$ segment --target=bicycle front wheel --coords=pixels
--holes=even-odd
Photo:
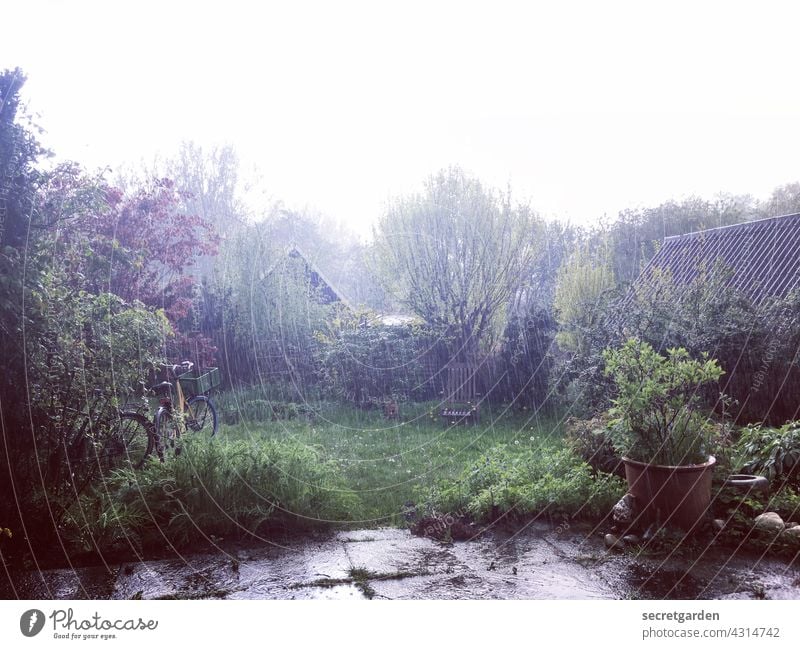
[[[140,469],[154,449],[155,445],[153,426],[142,414],[130,412],[120,412],[115,438],[117,451],[116,455],[120,458],[125,465],[135,469]]]
[[[197,432],[201,432],[212,437],[217,433],[218,427],[218,422],[217,413],[215,407],[209,398],[202,395],[191,397],[187,402],[186,423],[188,429]]]

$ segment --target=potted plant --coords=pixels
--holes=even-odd
[[[630,493],[635,497],[645,521],[653,520],[690,530],[701,521],[710,503],[713,466],[717,460],[708,453],[713,430],[711,422],[699,409],[700,390],[704,385],[718,380],[723,373],[717,362],[704,354],[701,360],[692,359],[684,348],[669,349],[666,356],[659,354],[648,343],[632,338],[617,349],[604,350],[605,373],[613,379],[617,393],[613,403],[610,434],[615,448],[622,454]]]

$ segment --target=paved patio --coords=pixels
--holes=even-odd
[[[800,599],[800,572],[795,565],[754,555],[733,556],[714,550],[699,558],[650,556],[631,548],[622,552],[606,549],[601,535],[585,530],[563,532],[545,524],[534,524],[516,533],[496,531],[472,541],[444,544],[411,535],[408,531],[388,528],[337,533],[324,539],[295,541],[284,545],[237,546],[211,553],[189,555],[173,559],[13,574],[10,582],[4,577],[0,584],[2,598],[61,599],[199,598],[252,599],[605,599]]]

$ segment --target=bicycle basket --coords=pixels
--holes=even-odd
[[[202,374],[192,371],[183,374],[178,377],[182,390],[187,394],[193,395],[202,394],[220,385],[221,381],[220,373],[218,367],[213,367],[204,369]]]

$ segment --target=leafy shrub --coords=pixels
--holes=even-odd
[[[768,421],[774,425],[781,423],[796,413],[800,391],[800,328],[797,324],[800,316],[800,291],[783,299],[771,298],[758,305],[730,283],[731,271],[719,262],[708,267],[701,267],[697,277],[691,283],[679,284],[666,272],[653,272],[646,285],[637,286],[624,304],[623,315],[615,319],[623,323],[626,331],[660,349],[675,347],[685,348],[694,358],[708,350],[727,373],[721,388],[738,407],[732,412],[737,422]],[[717,392],[707,391],[703,395],[708,405],[717,407]]]
[[[738,436],[736,427],[729,421],[723,418],[722,419],[709,422],[710,429],[709,446],[709,454],[714,456],[716,460],[715,469],[715,473],[720,476],[737,472],[740,467],[736,466],[734,441]]]
[[[605,303],[601,303],[596,306],[597,312],[591,316],[591,323],[580,331],[581,343],[574,352],[559,351],[557,345],[550,352],[552,365],[550,373],[550,391],[556,400],[564,407],[568,407],[575,416],[590,419],[594,413],[607,410],[611,405],[613,387],[611,382],[604,372],[603,350],[624,340],[609,318],[610,307]]]
[[[565,440],[570,448],[596,471],[624,476],[624,468],[620,456],[614,448],[610,429],[612,420],[611,415],[606,412],[588,420],[569,418],[565,425],[566,434]]]
[[[321,378],[329,395],[361,406],[372,404],[386,397],[419,401],[431,398],[436,392],[430,367],[438,367],[441,360],[438,356],[442,341],[421,325],[401,326],[372,326],[340,331],[334,336],[319,336],[317,347]],[[436,358],[436,363],[427,361]]]
[[[28,390],[19,401],[10,401],[10,408],[3,413],[9,425],[16,419],[20,434],[7,437],[5,464],[13,469],[0,477],[0,487],[10,493],[8,482],[13,479],[18,500],[10,499],[0,503],[0,516],[5,520],[16,520],[14,509],[24,512],[29,533],[36,541],[47,542],[58,529],[63,514],[86,489],[109,470],[112,446],[119,442],[117,408],[158,359],[169,325],[162,312],[148,309],[138,302],[128,303],[110,293],[95,295],[75,286],[72,278],[56,269],[39,272],[35,287],[28,290],[27,335],[24,375],[19,367],[12,367],[1,382],[19,384]],[[105,396],[97,396],[94,389],[103,389]]]
[[[519,452],[506,445],[498,445],[473,464],[465,468],[457,480],[442,481],[422,494],[432,512],[465,512],[477,520],[486,521],[505,514],[522,518],[545,511],[579,516],[592,517],[607,513],[624,492],[624,483],[613,475],[595,479],[589,466],[567,449],[530,448]]]
[[[553,343],[557,325],[550,312],[545,308],[531,306],[527,313],[511,313],[505,330],[503,344],[495,363],[488,362],[490,371],[484,391],[492,401],[508,402],[513,401],[517,404],[529,407],[550,407],[552,402],[548,388],[553,358],[547,353]]]
[[[738,457],[743,471],[765,476],[772,482],[786,482],[800,487],[800,420],[787,423],[779,428],[763,427],[759,425],[748,426],[743,429],[737,445]]]
[[[357,502],[353,493],[346,488],[336,464],[324,458],[314,448],[292,441],[266,440],[223,442],[189,438],[179,456],[171,456],[163,463],[154,460],[139,472],[119,470],[107,482],[107,490],[77,504],[71,512],[70,537],[87,547],[120,542],[146,547],[164,543],[164,537],[178,548],[214,535],[219,537],[242,536],[272,529],[309,530],[352,519]]]
[[[800,522],[800,489],[786,485],[777,491],[770,499],[769,506],[769,510],[778,513],[786,523],[793,522]]]
[[[618,394],[611,412],[614,419],[610,428],[616,449],[624,455],[643,462],[666,465],[679,465],[706,462],[713,430],[707,419],[697,410],[700,400],[698,391],[701,386],[719,379],[723,373],[717,362],[704,353],[702,361],[691,359],[686,349],[668,349],[666,357],[655,351],[648,343],[632,338],[619,348],[605,350],[606,373],[614,379]]]
[[[650,343],[656,349],[685,348],[693,358],[709,351],[726,373],[720,388],[731,400],[730,414],[737,423],[764,421],[776,426],[796,414],[800,384],[800,290],[782,299],[771,298],[757,304],[730,283],[731,270],[717,263],[702,268],[693,282],[675,283],[670,273],[654,270],[622,299],[606,307],[597,305],[601,312],[579,332],[584,342],[574,354],[556,355],[551,375],[551,389],[563,402],[584,407],[587,414],[607,409],[610,400],[608,381],[603,372],[602,349],[622,343],[631,336]],[[720,409],[719,390],[701,388],[698,392],[708,408]]]
[[[584,333],[592,330],[604,316],[605,309],[616,291],[615,279],[608,248],[604,246],[594,252],[584,245],[572,253],[559,269],[553,304],[553,309],[559,328],[556,340],[562,350],[577,353],[585,352],[592,341]]]

